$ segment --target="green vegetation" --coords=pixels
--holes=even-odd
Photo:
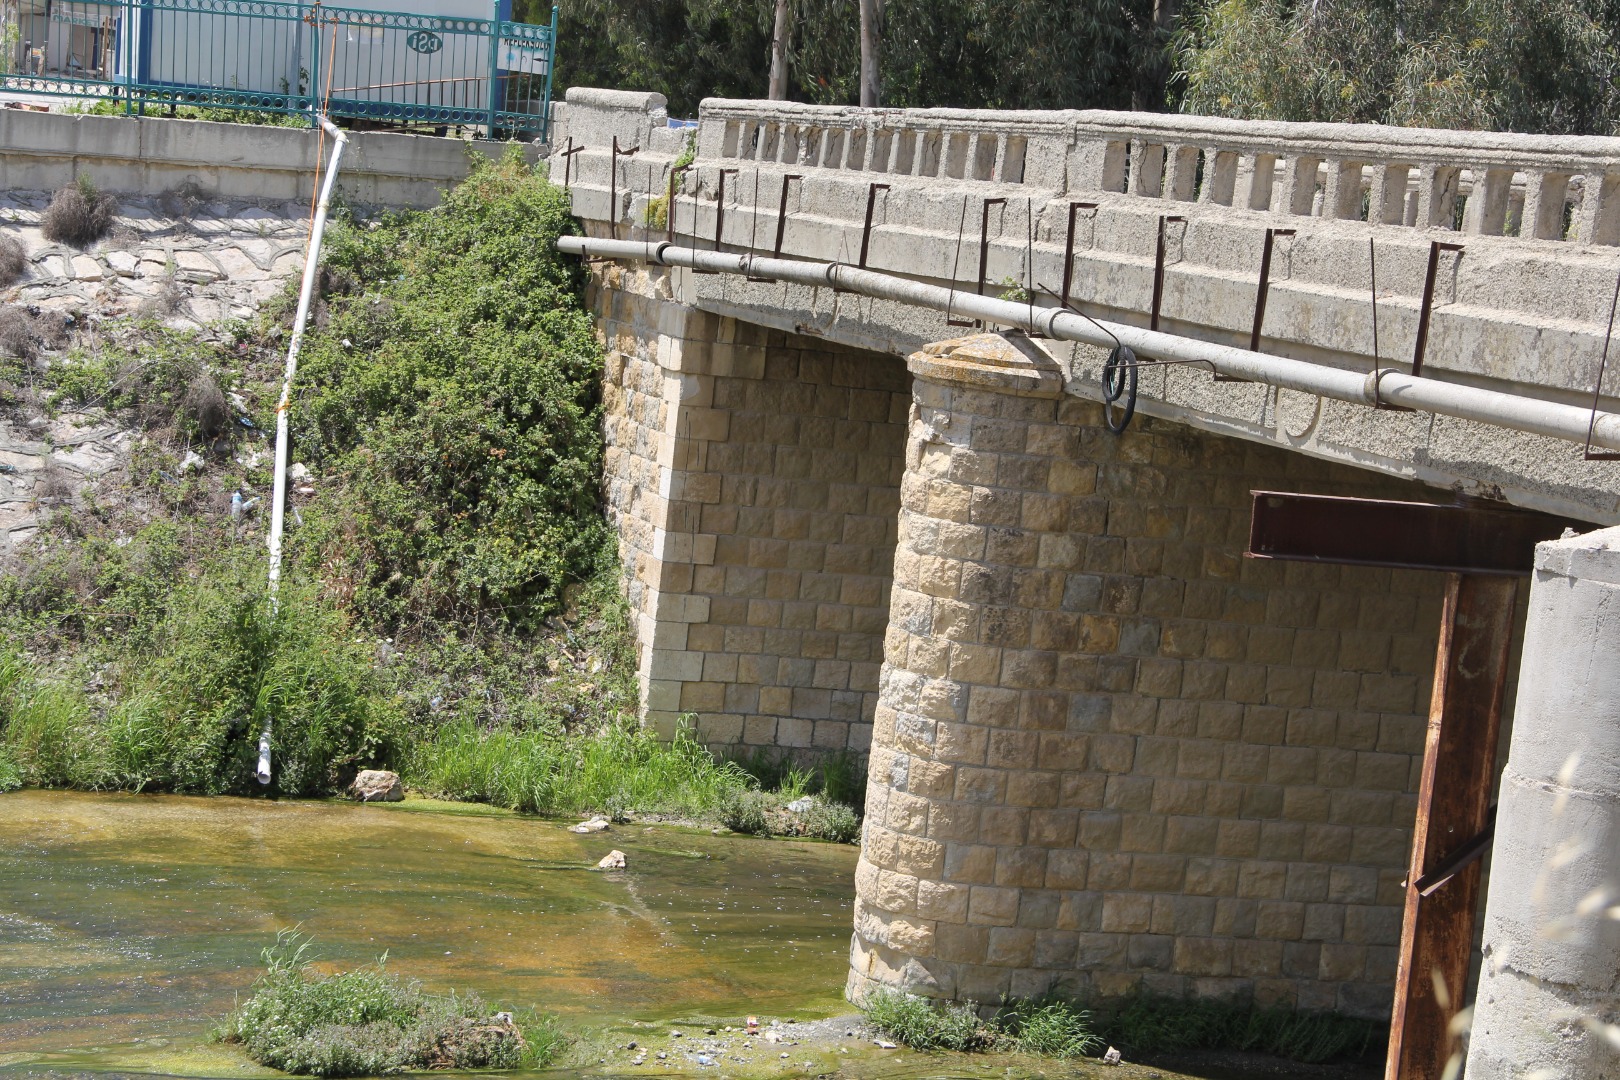
[[[478,155],[469,178],[434,211],[334,222],[292,412],[294,454],[311,476],[293,496],[279,605],[273,613],[265,591],[262,540],[270,477],[263,431],[271,429],[293,299],[291,290],[256,321],[187,334],[138,317],[105,327],[44,363],[30,362],[63,345],[25,318],[12,360],[0,360],[0,407],[25,414],[104,411],[141,433],[126,471],[75,496],[64,487],[40,536],[0,585],[0,785],[254,794],[257,735],[270,722],[276,792],[295,796],[339,793],[359,767],[392,767],[423,793],[548,814],[637,811],[711,821],[747,798],[770,812],[757,832],[853,839],[865,780],[856,758],[843,754],[811,772],[768,757],[718,763],[687,730],[663,745],[636,723],[635,657],[613,539],[599,509],[601,352],[581,301],[577,266],[555,253],[556,236],[573,227],[565,196],[515,155],[494,164]],[[809,811],[787,812],[785,803],[814,794]]]
[[[1136,99],[1163,100],[1162,86],[1155,89],[1162,39],[1151,4],[1141,0],[1090,0],[1077,4],[1060,0],[886,0],[882,38],[884,105],[1021,108],[1130,107]],[[569,46],[559,52],[557,86],[606,86],[659,91],[667,97],[672,115],[695,117],[703,97],[765,97],[774,9],[772,0],[675,0],[652,5],[629,0],[571,0],[561,6],[559,35]],[[858,100],[858,22],[853,5],[842,0],[793,0],[788,44],[790,97],[819,103],[846,104]],[[550,4],[516,7],[520,18],[545,22]]]
[[[1244,1003],[1140,995],[1109,1003],[1095,1016],[1054,993],[1035,1000],[1005,1002],[986,1020],[973,1003],[943,1003],[894,991],[875,990],[859,1004],[869,1023],[880,1032],[914,1049],[965,1051],[994,1049],[1068,1058],[1095,1054],[1108,1045],[1116,1046],[1131,1060],[1151,1060],[1196,1050],[1231,1050],[1261,1053],[1305,1063],[1361,1058],[1383,1042],[1384,1028],[1373,1022],[1332,1014],[1259,1007]]]
[[[1099,1029],[1111,1043],[1133,1058],[1198,1050],[1223,1049],[1263,1053],[1307,1063],[1318,1063],[1344,1058],[1359,1059],[1371,1049],[1382,1046],[1388,1029],[1374,1022],[1340,1015],[1258,1007],[1247,1003],[1199,999],[1186,1000],[1144,995],[1113,1003],[1104,1016],[1099,1009]]]
[[[326,1077],[378,1076],[410,1070],[537,1067],[549,1063],[563,1043],[553,1018],[525,1017],[521,1025],[512,1013],[493,1013],[476,994],[429,995],[418,982],[387,972],[385,955],[375,966],[325,975],[312,971],[307,953],[310,942],[296,931],[283,931],[262,955],[267,969],[254,985],[252,995],[227,1019],[220,1037],[241,1046],[253,1061],[293,1074]]]
[[[732,794],[747,787],[751,780],[734,765],[718,762],[683,727],[671,743],[660,743],[650,732],[623,724],[605,728],[593,737],[566,741],[550,738],[544,732],[485,731],[464,720],[446,724],[410,753],[412,784],[430,795],[482,801],[516,810],[557,814],[594,809],[616,818],[631,810],[711,817]]]
[[[1184,15],[1175,45],[1185,111],[1258,119],[1358,122],[1579,134],[1610,134],[1620,120],[1620,4],[1613,0],[1434,0],[1397,4],[1384,0],[1351,0],[1319,5],[1277,0],[1207,0]]]
[[[860,1006],[868,1022],[878,1031],[914,1049],[968,1052],[992,1049],[1062,1058],[1081,1057],[1103,1048],[1102,1040],[1092,1032],[1089,1013],[1055,997],[1007,1003],[987,1019],[982,1019],[975,1003],[942,1002],[889,990],[877,990],[868,994]]]
[[[1174,109],[1256,119],[1369,122],[1559,133],[1611,134],[1620,122],[1620,0],[1339,0],[1324,4],[1291,0],[1084,0],[885,0],[881,36],[882,104],[899,107]],[[562,6],[559,83],[659,91],[675,115],[694,116],[703,97],[765,97],[775,4],[767,0],[676,0],[654,5],[628,0],[571,0]],[[826,105],[858,101],[859,28],[848,0],[792,0],[788,45],[789,97]],[[540,18],[546,5],[535,4],[527,17]]]
[[[267,126],[310,127],[308,115],[269,111],[259,111],[220,107],[174,106],[150,105],[146,107],[148,115],[226,123],[253,124]],[[126,107],[123,101],[103,98],[90,103],[70,102],[62,109],[66,113],[96,115],[126,115]]]

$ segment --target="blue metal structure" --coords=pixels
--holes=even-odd
[[[0,88],[39,94],[120,100],[130,112],[154,106],[185,106],[357,118],[414,125],[478,127],[488,134],[548,138],[557,24],[555,7],[548,26],[511,21],[511,0],[496,0],[480,15],[453,11],[490,0],[403,0],[420,4],[424,11],[388,11],[269,0],[20,0],[0,37]]]

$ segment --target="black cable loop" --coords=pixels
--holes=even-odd
[[[1105,423],[1112,433],[1121,434],[1126,430],[1134,414],[1137,401],[1138,385],[1138,363],[1134,353],[1129,347],[1119,343],[1111,352],[1102,369],[1102,382]],[[1123,397],[1124,401],[1120,415],[1116,421],[1114,405]]]

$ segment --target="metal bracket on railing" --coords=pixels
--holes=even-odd
[[[1070,292],[1072,284],[1075,233],[1077,212],[1082,209],[1098,210],[1097,203],[1071,201],[1069,204],[1063,275],[1059,303],[1064,308],[1070,307]]]
[[[613,239],[617,239],[617,229],[619,221],[619,209],[617,197],[617,161],[619,157],[632,155],[640,151],[639,145],[628,149],[622,149],[615,134],[612,143],[612,151],[610,167],[610,226]]]
[[[869,189],[863,227],[858,267],[862,269],[866,269],[869,250],[869,245],[874,213],[876,195],[879,190],[886,192],[890,190],[890,184],[873,182],[869,185]]]
[[[666,242],[674,242],[675,229],[676,187],[678,178],[692,168],[691,164],[672,167],[669,174],[665,208],[666,216]],[[696,216],[694,212],[694,231],[696,227]]]
[[[1248,351],[1260,353],[1260,338],[1269,295],[1270,272],[1275,236],[1296,236],[1295,230],[1267,228],[1265,233]],[[1249,381],[1217,372],[1213,380],[1227,382]]]
[[[782,184],[779,202],[779,209],[777,226],[773,251],[773,258],[780,259],[782,255],[785,236],[785,228],[786,222],[785,215],[790,184],[802,180],[802,174],[785,174],[782,178]]]
[[[1441,251],[1464,252],[1464,245],[1433,241],[1430,248],[1411,371],[1413,378],[1420,377],[1428,338],[1439,255]]]
[[[565,160],[565,170],[564,189],[571,188],[571,172],[574,156],[584,151],[586,147],[583,143],[575,147],[573,136],[569,135],[568,140],[568,146],[561,153]]]
[[[716,227],[714,241],[714,250],[718,253],[721,249],[725,216],[725,185],[726,175],[739,173],[739,168],[720,168],[718,174],[716,205]],[[695,186],[694,191],[694,236],[697,224],[698,194]],[[719,271],[694,268],[693,273],[705,275],[716,275]]]
[[[946,313],[946,325],[952,327],[976,328],[982,325],[978,319],[960,320],[953,316],[951,309],[957,282],[961,251],[965,230],[965,225],[968,196],[964,195],[959,222],[959,231],[953,259],[953,264]]]
[[[1166,228],[1168,223],[1186,223],[1186,218],[1176,215],[1160,215],[1158,221],[1157,239],[1153,288],[1151,306],[1150,330],[1155,331],[1159,330],[1160,312],[1163,290],[1166,253]]]
[[[981,231],[979,247],[979,261],[977,285],[976,291],[978,295],[983,295],[986,282],[988,251],[988,219],[991,206],[1004,205],[1009,201],[1004,197],[986,198],[982,204],[981,217]]]
[[[785,237],[785,214],[790,185],[794,182],[802,180],[801,174],[783,174],[777,223],[772,258],[780,258]],[[777,280],[769,277],[756,277],[750,275],[745,279],[752,282],[767,283]],[[754,211],[754,221],[757,225],[758,209],[758,174],[756,174],[756,191]]]
[[[1584,460],[1620,460],[1620,453],[1612,451],[1593,451],[1592,446],[1592,437],[1598,413],[1598,407],[1615,320],[1616,309],[1620,304],[1620,280],[1617,280],[1615,295],[1611,303],[1611,310],[1598,373],[1594,390],[1592,418],[1589,424],[1584,453]]]

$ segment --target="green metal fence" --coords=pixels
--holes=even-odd
[[[371,10],[258,0],[17,0],[7,5],[0,41],[0,89],[85,99],[117,99],[131,112],[151,106],[189,106],[297,114],[324,108],[329,115],[420,126],[473,126],[493,135],[548,136],[557,11],[548,26],[510,21],[510,0],[495,0],[482,15],[452,13],[457,8],[483,7],[489,0],[436,0],[436,13]]]

